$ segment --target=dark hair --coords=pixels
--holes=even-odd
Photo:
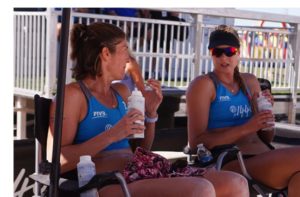
[[[209,42],[208,49],[211,49],[217,47],[215,46],[224,45],[228,45],[233,46],[239,49],[240,47],[240,43],[239,36],[236,30],[233,28],[229,26],[225,25],[218,25],[213,32],[212,31],[209,38]]]
[[[240,74],[238,66],[236,66],[234,70],[234,79],[238,84],[238,85],[244,94],[247,95],[247,96],[250,100],[251,95],[249,95],[248,90],[247,91],[245,83]]]
[[[89,75],[93,77],[101,76],[101,63],[99,55],[103,48],[107,47],[111,53],[114,53],[116,49],[116,45],[120,43],[125,37],[125,33],[119,28],[114,25],[106,23],[93,23],[87,26],[83,24],[74,24],[71,34],[71,49],[72,47],[71,55],[71,59],[76,63],[72,70],[73,72],[73,76],[76,80],[80,80],[84,78]]]

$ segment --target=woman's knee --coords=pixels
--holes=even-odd
[[[231,188],[234,188],[234,193],[236,193],[238,197],[239,196],[249,196],[249,190],[248,183],[247,179],[243,176],[237,173],[232,173],[231,178],[231,182],[230,180],[231,186]]]
[[[217,194],[217,196],[249,196],[249,192],[248,183],[246,179],[241,175],[240,174],[228,171],[211,171],[210,173],[206,175],[206,178],[213,183],[214,186]]]
[[[188,177],[189,181],[185,183],[189,186],[185,187],[186,188],[188,188],[186,192],[190,194],[187,196],[193,196],[197,197],[200,196],[215,197],[216,195],[215,190],[213,184],[209,181],[203,178],[195,177]]]

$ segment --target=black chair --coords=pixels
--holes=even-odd
[[[46,154],[46,149],[47,139],[49,124],[49,116],[51,100],[35,94],[34,98],[35,122],[34,130],[36,143],[35,173],[29,176],[35,181],[35,196],[47,196],[48,189],[50,184],[50,175],[51,163],[47,161]],[[78,185],[78,181],[60,177],[59,182],[59,196],[78,196],[82,192],[92,188],[97,188],[99,189],[107,185],[120,183],[125,196],[130,197],[130,194],[126,182],[124,178],[120,172],[115,171],[95,175],[89,182],[89,183],[79,188]]]

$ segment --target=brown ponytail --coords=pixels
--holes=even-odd
[[[255,103],[249,90],[248,90],[244,80],[241,76],[239,70],[238,66],[236,66],[236,68],[234,70],[234,80],[237,81],[239,87],[242,91],[247,97],[251,105],[252,112],[255,113],[257,111],[256,107],[256,103]]]
[[[237,81],[239,87],[246,96],[248,94],[245,83],[244,82],[244,81],[241,76],[239,70],[238,66],[236,66],[234,70],[234,80]]]

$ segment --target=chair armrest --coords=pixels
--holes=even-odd
[[[125,180],[121,173],[116,171],[112,171],[114,172],[110,172],[98,174],[93,177],[87,184],[79,188],[78,183],[78,182],[79,181],[62,178],[59,179],[59,190],[63,191],[70,192],[80,193],[93,188],[101,189],[103,187],[112,184],[116,184],[120,183],[121,186],[124,193],[126,197],[130,197],[130,194]],[[50,184],[50,178],[49,174],[39,174],[35,173],[28,176],[33,180],[47,186],[51,185]]]
[[[229,161],[230,161],[237,158],[237,156],[240,151],[238,147],[234,144],[223,144],[225,145],[221,145],[214,147],[211,151],[211,152],[216,162],[216,166],[215,166],[217,170],[221,170],[222,166]]]
[[[64,191],[75,191],[79,190],[78,183],[77,181],[73,180],[66,179],[64,178],[60,178],[59,181],[59,188]],[[39,174],[36,173],[29,175],[30,178],[37,182],[42,184],[43,185],[50,186],[50,178],[49,174]]]

